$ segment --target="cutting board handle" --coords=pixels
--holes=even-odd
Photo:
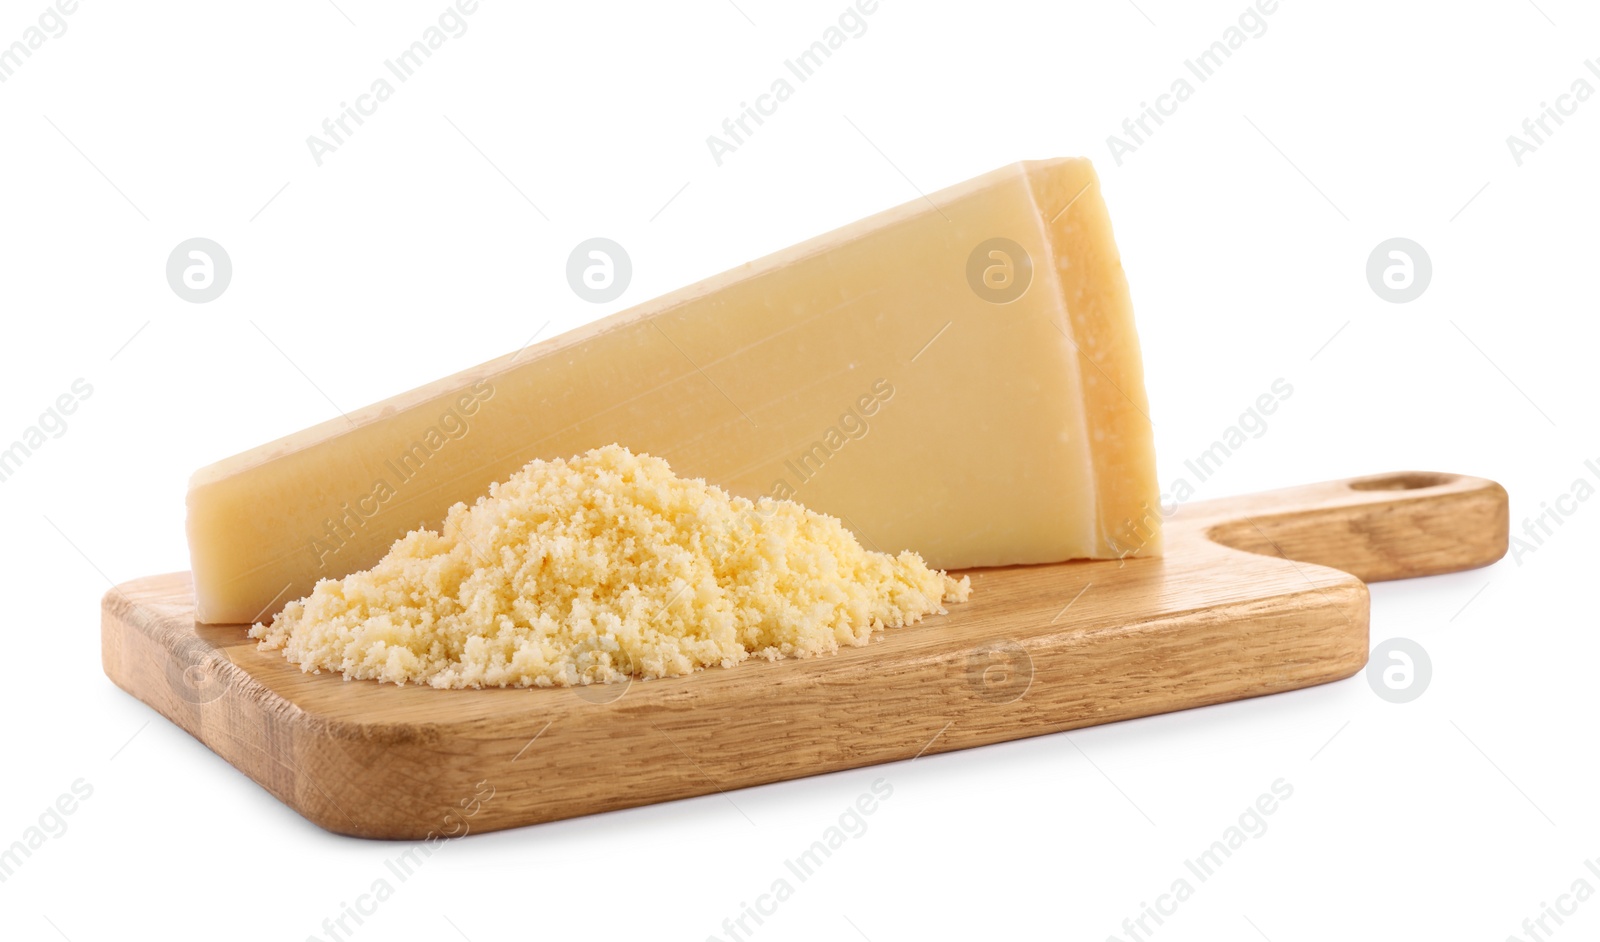
[[[1209,523],[1206,533],[1215,542],[1239,550],[1333,567],[1369,582],[1454,572],[1488,565],[1505,556],[1508,545],[1509,516],[1507,491],[1493,480],[1448,473],[1406,471],[1326,482],[1259,494],[1208,501],[1193,508]]]

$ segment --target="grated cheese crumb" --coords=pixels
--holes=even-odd
[[[248,634],[308,672],[339,671],[346,677],[443,688],[574,685],[682,675],[710,666],[732,667],[752,656],[774,659],[836,652],[841,645],[862,646],[879,628],[907,626],[970,596],[970,581],[929,569],[914,551],[893,556],[865,550],[838,520],[786,500],[739,498],[701,480],[677,478],[665,460],[611,444],[568,460],[535,460],[472,504],[455,503],[439,531],[415,530],[397,541],[371,570],[319,581],[310,596],[290,603],[270,623],[253,625]]]

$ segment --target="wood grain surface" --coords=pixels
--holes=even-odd
[[[937,753],[1300,688],[1351,677],[1368,655],[1368,581],[1443,573],[1490,564],[1506,553],[1508,524],[1506,491],[1492,481],[1450,474],[1403,472],[1180,506],[1167,520],[1167,557],[974,570],[972,600],[912,627],[889,630],[867,646],[817,658],[745,664],[680,678],[578,688],[439,690],[303,673],[276,652],[260,652],[239,625],[198,625],[188,573],[148,577],[115,587],[103,598],[103,668],[114,682],[177,724],[311,821],[334,832],[371,838],[414,839],[507,828]]]

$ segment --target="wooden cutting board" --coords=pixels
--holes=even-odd
[[[439,690],[303,673],[276,652],[259,652],[243,626],[196,625],[187,572],[135,580],[111,590],[103,599],[103,665],[109,678],[180,726],[307,818],[332,832],[374,838],[415,839],[513,827],[954,750],[1294,689],[1350,677],[1368,658],[1368,582],[1443,573],[1490,564],[1506,553],[1508,529],[1507,493],[1492,480],[1411,471],[1181,506],[1168,520],[1166,558],[972,570],[972,600],[912,627],[889,630],[868,646],[814,659],[752,662],[680,678],[578,688]]]

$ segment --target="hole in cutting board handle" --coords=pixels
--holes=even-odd
[[[1415,490],[1444,485],[1457,480],[1458,475],[1427,472],[1403,472],[1349,481],[1348,485],[1351,489],[1361,491],[1382,491]]]
[[[1488,565],[1504,556],[1508,543],[1509,514],[1506,490],[1494,481],[1460,474],[1425,471],[1396,471],[1274,492],[1269,496],[1217,500],[1207,534],[1213,542],[1236,550],[1320,565],[1350,573],[1365,582],[1439,574]]]

